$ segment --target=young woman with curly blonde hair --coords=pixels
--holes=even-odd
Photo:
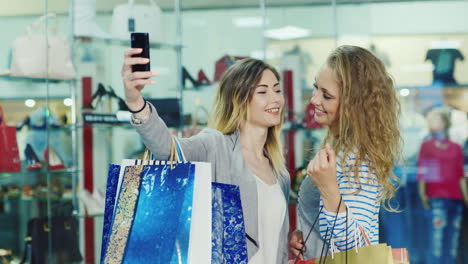
[[[396,191],[391,179],[395,177],[392,173],[392,168],[400,153],[400,133],[398,128],[399,104],[396,94],[393,81],[387,72],[383,63],[373,54],[367,50],[356,46],[340,46],[332,52],[316,77],[315,91],[311,99],[316,109],[314,117],[317,122],[328,127],[328,133],[323,142],[322,146],[308,166],[307,171],[308,176],[302,184],[299,194],[298,207],[299,228],[290,235],[290,250],[296,256],[308,258],[320,257],[322,248],[328,248],[333,252],[341,251],[364,245],[367,237],[371,244],[378,243],[379,230],[378,219],[381,202],[387,203]],[[304,244],[302,231],[310,236]],[[316,217],[319,219],[313,230],[311,228]]]

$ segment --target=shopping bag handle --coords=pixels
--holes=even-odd
[[[128,0],[128,5],[133,6],[135,4],[135,0]],[[157,6],[155,2],[153,1],[155,0],[149,0],[149,1],[153,6]]]
[[[2,127],[6,126],[6,122],[4,116],[3,108],[0,106],[0,127]]]
[[[170,159],[170,163],[171,169],[173,168],[173,164],[183,162],[181,163],[186,163],[187,161],[180,145],[180,143],[178,139],[174,136],[172,136],[171,139],[171,144]]]
[[[369,239],[365,232],[365,230],[361,227],[363,226],[360,226],[358,227],[364,238],[366,245],[366,246],[370,246],[371,244]]]
[[[175,149],[177,158],[179,162],[186,163],[187,161],[182,149],[179,141],[177,137],[173,137],[175,145]]]
[[[44,26],[44,28],[46,31],[50,31],[55,34],[57,33],[58,24],[57,19],[57,17],[55,13],[49,13],[42,16],[37,19],[27,27],[27,30],[28,34],[31,34],[33,28],[38,29],[42,28],[41,27],[41,25],[46,19],[51,18],[55,19],[54,20],[54,24],[51,26]]]
[[[325,239],[322,247],[320,260],[320,264],[322,264],[322,260],[322,258],[324,262],[323,263],[325,263],[326,258],[324,258],[324,253],[326,253],[326,251],[324,251],[326,243],[327,245],[328,243],[327,250],[328,251],[329,250],[331,245],[333,234],[334,229],[335,227],[339,212],[339,210],[343,201],[343,199],[341,195],[340,196],[340,200],[337,208],[335,217],[333,225],[331,230],[330,237],[330,241],[331,242],[327,243],[326,239],[328,234],[329,229],[328,226],[325,235]],[[334,254],[333,256],[334,251],[332,249],[332,259],[334,258]],[[347,218],[347,214],[348,212],[346,207],[346,209],[346,220]],[[347,230],[345,230],[346,235],[347,234]],[[346,262],[347,260],[347,255],[346,257]],[[346,222],[346,226],[347,228],[347,224]],[[347,242],[348,241],[344,242],[347,243]]]
[[[296,257],[294,263],[296,263],[299,259],[299,255],[303,253],[306,243],[308,240],[318,220],[323,209],[323,206],[322,206],[319,211],[308,233],[300,250],[300,252]]]

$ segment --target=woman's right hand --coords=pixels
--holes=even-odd
[[[306,249],[303,243],[303,235],[301,231],[295,230],[297,231],[293,231],[290,235],[289,242],[289,248],[290,252],[294,255],[295,259],[297,256],[299,260],[303,260],[303,254],[306,250]]]
[[[140,109],[143,106],[144,102],[141,91],[146,85],[155,83],[155,81],[149,78],[156,76],[158,73],[149,71],[145,72],[132,72],[132,65],[141,64],[145,64],[149,62],[149,59],[141,57],[131,57],[134,55],[140,54],[143,50],[139,48],[132,48],[134,49],[127,50],[124,55],[124,61],[121,74],[122,76],[125,89],[125,101],[129,109],[134,110]]]

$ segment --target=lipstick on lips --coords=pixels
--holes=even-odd
[[[320,109],[315,109],[315,114],[314,115],[318,117],[321,117],[326,115],[326,112],[319,110]]]

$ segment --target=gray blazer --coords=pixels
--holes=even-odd
[[[229,135],[225,135],[218,131],[210,128],[205,128],[200,133],[193,137],[180,139],[180,143],[187,160],[192,161],[210,162],[212,165],[212,181],[215,182],[238,185],[240,189],[246,232],[247,247],[249,259],[253,257],[258,250],[258,235],[257,192],[256,182],[252,172],[247,164],[244,160],[241,147],[239,131]],[[154,106],[150,105],[152,108],[152,112],[148,120],[141,124],[133,124],[137,131],[141,136],[147,148],[149,148],[158,160],[166,160],[170,157],[171,140],[171,136],[164,122],[160,119]],[[286,212],[282,227],[280,233],[277,257],[277,263],[282,264],[287,263],[288,251],[289,214]],[[277,174],[276,177],[281,187],[287,203],[288,203],[290,182],[289,174]]]
[[[311,229],[314,221],[318,215],[320,210],[320,192],[316,186],[308,176],[302,182],[300,188],[298,200],[297,214],[298,216],[298,229],[303,232],[303,239],[305,240],[310,231],[310,234],[305,244],[306,248],[304,255],[305,259],[317,258],[321,256],[324,241],[320,233],[319,225],[320,224],[318,219],[312,231]],[[325,256],[328,252],[328,248],[324,248]]]

